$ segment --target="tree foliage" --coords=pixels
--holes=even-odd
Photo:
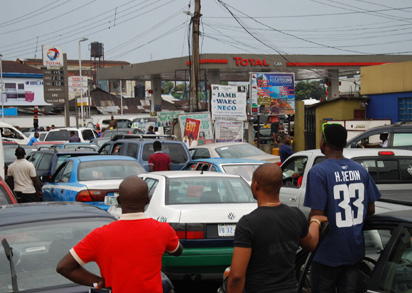
[[[296,84],[295,90],[296,96],[296,100],[302,100],[311,98],[315,99],[320,100],[325,98],[326,94],[325,90],[321,82],[317,81],[301,81]]]

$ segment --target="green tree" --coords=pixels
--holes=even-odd
[[[161,86],[162,88],[162,94],[169,94],[170,92],[174,87],[174,82],[170,81],[164,81]]]
[[[323,86],[320,81],[300,81],[295,85],[296,100],[302,100],[311,98],[319,100],[325,98],[326,94],[325,90]]]

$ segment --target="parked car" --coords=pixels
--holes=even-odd
[[[100,136],[102,138],[111,138],[116,135],[121,134],[133,134],[133,129],[129,128],[117,128],[112,130],[108,129],[102,132]]]
[[[0,179],[0,207],[1,205],[10,204],[16,204],[17,202],[17,201],[12,191],[6,182],[1,178]]]
[[[34,164],[37,174],[43,183],[49,181],[56,170],[67,158],[82,156],[88,156],[97,155],[98,153],[92,150],[73,150],[59,149],[51,148],[37,151],[32,153],[27,159]]]
[[[364,228],[365,250],[365,256],[359,266],[359,275],[362,279],[359,283],[363,287],[359,292],[377,293],[392,292],[410,292],[412,288],[411,278],[412,272],[411,264],[412,260],[412,210],[393,211],[377,214],[367,219]],[[304,250],[300,250],[297,255],[296,268],[296,275],[299,281],[297,293],[307,292],[311,292],[309,277],[310,268],[312,261],[312,255]],[[226,293],[226,278],[217,293]],[[227,276],[229,270],[227,270],[224,275]]]
[[[367,169],[374,179],[382,195],[381,201],[406,204],[412,204],[412,151],[395,149],[344,149],[344,156],[360,163]],[[308,174],[311,167],[326,159],[320,150],[309,150],[295,153],[286,160],[282,165],[284,186],[281,188],[280,195],[281,201],[300,208],[303,212],[308,213],[309,209],[303,206]],[[377,208],[383,205],[377,204]]]
[[[31,152],[37,151],[37,148],[33,146],[22,145],[12,144],[3,144],[4,156],[4,162],[5,172],[7,176],[7,170],[8,166],[16,160],[15,151],[17,147],[25,148],[26,156],[30,156]]]
[[[163,257],[163,270],[170,276],[178,277],[196,274],[221,273],[231,263],[231,259],[235,225],[241,217],[257,207],[249,186],[244,179],[239,176],[210,172],[182,171],[169,171],[167,172],[154,172],[138,175],[148,183],[150,200],[145,212],[146,216],[151,217],[159,221],[170,223],[176,231],[184,248],[183,254],[179,257],[174,259],[168,256]],[[109,210],[113,215],[120,216],[120,209],[114,205]],[[109,195],[106,201],[111,202]]]
[[[130,128],[132,124],[132,122],[130,119],[124,118],[115,119],[117,118],[114,119],[117,121],[117,128]],[[111,120],[112,119],[103,119],[98,122],[100,125],[101,129],[105,129],[109,128],[109,124]]]
[[[387,139],[387,143],[383,147],[389,148],[393,148],[408,149],[412,150],[412,122],[402,122],[389,125],[372,128],[349,140],[347,144],[347,148],[362,148],[379,147],[383,143],[385,138]]]
[[[156,140],[150,139],[121,139],[123,140],[110,141],[104,144],[99,150],[99,154],[104,155],[108,155],[112,154],[129,156],[136,159],[144,168],[147,171],[149,171],[149,165],[148,160],[150,155],[154,153],[153,148],[153,142]],[[160,140],[162,144],[162,151],[170,155],[172,163],[170,168],[173,170],[180,170],[184,168],[190,160],[189,152],[185,144],[180,141],[164,140]]]
[[[113,194],[118,192],[119,185],[123,179],[129,176],[144,173],[144,170],[137,161],[132,158],[124,156],[81,156],[79,157],[72,157],[65,160],[57,170],[49,182],[42,187],[43,193],[43,199],[46,201],[75,201],[87,203],[98,207],[107,210],[108,206],[104,203],[104,199],[107,194]]]
[[[10,263],[6,257],[3,247],[0,247],[0,292],[33,292],[54,293],[88,293],[90,288],[73,283],[56,272],[56,266],[60,259],[77,243],[95,228],[109,224],[115,220],[112,216],[101,210],[87,205],[70,203],[34,203],[11,206],[5,206],[0,209],[0,220],[1,238],[6,239],[13,252],[11,260],[14,264],[17,278],[18,291],[12,285]],[[162,273],[163,292],[173,293],[173,286],[169,279]],[[99,267],[93,262],[85,265],[86,269],[99,276]]]
[[[185,170],[207,171],[211,171],[241,176],[250,184],[252,180],[252,176],[255,169],[265,162],[253,160],[241,159],[232,159],[214,158],[209,159],[200,159],[191,161],[185,168]]]
[[[89,142],[98,137],[97,133],[92,129],[90,128],[60,128],[58,129],[53,129],[48,132],[44,139],[45,142],[52,141],[63,141],[68,142],[70,137],[70,132],[72,131],[76,132],[80,140],[80,142]]]
[[[236,158],[257,160],[270,162],[275,163],[280,161],[280,157],[276,156],[266,153],[254,146],[248,143],[237,142],[232,142],[228,143],[221,143],[207,144],[194,147],[190,149],[190,153],[193,160],[197,159],[212,158],[218,157],[225,158]]]
[[[57,144],[51,147],[53,147],[58,149],[75,150],[82,150],[86,151],[89,150],[98,152],[99,147],[93,143],[89,143],[85,142],[86,143],[69,143]]]
[[[90,142],[92,143],[96,145],[98,146],[96,147],[100,148],[102,145],[111,140],[110,138],[105,138],[99,137],[94,139]]]
[[[24,145],[28,143],[28,138],[19,130],[13,126],[7,123],[1,122],[0,123],[0,133],[3,140],[4,141],[10,141],[15,142],[19,144],[23,144]]]

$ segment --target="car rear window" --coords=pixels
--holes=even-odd
[[[222,165],[223,170],[224,168],[225,173],[229,174],[242,176],[244,179],[248,181],[252,181],[252,177],[253,173],[261,164],[234,164],[232,165]]]
[[[239,144],[229,145],[222,147],[216,148],[216,152],[218,153],[220,157],[225,158],[238,158],[254,156],[262,155],[266,154],[264,152],[254,146],[247,143],[243,144]]]
[[[355,158],[353,159],[362,165],[362,166],[366,168],[373,178],[377,184],[382,183],[412,183],[412,158],[403,158],[399,157],[393,158],[388,158],[372,157],[370,158]]]
[[[53,131],[49,132],[49,133],[46,137],[45,141],[64,141],[69,140],[70,135],[68,130],[59,130],[57,131]]]
[[[103,180],[118,179],[122,179],[134,175],[138,175],[145,172],[143,168],[135,161],[117,160],[101,160],[97,161],[81,162],[79,167],[78,176],[79,181]]]
[[[183,163],[187,162],[188,158],[188,155],[185,149],[182,145],[183,144],[176,143],[172,143],[162,142],[162,152],[167,153],[171,157],[172,163]],[[148,161],[150,155],[154,153],[153,148],[153,144],[151,143],[146,143],[143,148],[143,155],[142,157],[143,161]]]
[[[193,177],[191,178],[172,178],[168,180],[168,190],[166,196],[166,204],[172,205],[177,204],[189,204],[234,203],[251,203],[255,201],[248,185],[242,178],[218,177]]]

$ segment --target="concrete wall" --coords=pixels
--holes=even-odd
[[[404,97],[412,97],[412,92],[406,92],[404,93],[392,93],[384,94],[368,95],[369,99],[366,114],[368,119],[390,119],[394,123],[400,121],[399,112],[398,99]]]
[[[305,125],[304,120],[305,122],[305,117],[304,102],[302,101],[296,101],[295,106],[295,111],[294,132],[294,143],[293,147],[295,152],[304,150],[305,148],[305,136],[304,129]]]
[[[374,66],[362,67],[361,70],[361,95],[380,94],[402,92],[412,92],[412,61],[407,62],[392,63]]]
[[[325,121],[325,119],[342,120],[347,120],[354,119],[354,110],[359,109],[363,109],[361,104],[362,102],[356,99],[352,100],[348,99],[338,99],[340,100],[333,101],[326,103],[320,104],[316,108],[316,147],[319,148],[320,146],[321,130],[321,126]]]

